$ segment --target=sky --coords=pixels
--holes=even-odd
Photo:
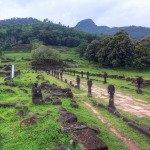
[[[0,20],[12,18],[16,17],[23,18],[28,17],[32,17],[38,19],[42,21],[46,18],[55,23],[59,23],[60,22],[64,25],[68,26],[73,27],[80,21],[86,19],[92,19],[98,26],[105,25],[111,27],[115,27],[128,26],[132,25],[150,27],[150,0],[0,0]]]

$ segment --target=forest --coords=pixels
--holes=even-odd
[[[48,45],[66,46],[69,47],[77,47],[80,43],[82,40],[86,40],[89,44],[92,40],[96,39],[100,39],[100,36],[95,35],[97,34],[86,33],[82,31],[62,25],[61,23],[57,24],[52,23],[52,22],[47,19],[44,19],[43,22],[36,19],[34,19],[30,17],[31,18],[14,18],[1,21],[0,22],[0,49],[2,50],[6,50],[17,44],[31,44],[32,41],[36,39],[43,42],[43,44]]]

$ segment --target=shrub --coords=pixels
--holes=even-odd
[[[60,59],[60,55],[58,51],[50,49],[47,47],[43,45],[41,45],[41,46],[34,50],[32,50],[32,59],[33,63],[38,64],[45,64],[43,63],[56,64]]]

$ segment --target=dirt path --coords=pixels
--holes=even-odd
[[[132,98],[132,96],[123,95],[121,92],[116,92],[115,95],[115,104],[116,108],[126,112],[131,113],[136,116],[140,118],[145,117],[145,116],[150,117],[150,105],[149,103],[141,99],[138,99]],[[100,98],[107,102],[108,102],[108,96],[107,89],[98,85],[94,83],[93,84],[92,89],[92,93],[93,97],[98,98]],[[70,76],[64,73],[63,78],[68,80],[68,82],[72,81],[72,83],[76,85],[76,81],[75,76]],[[81,89],[87,90],[87,85],[86,80],[81,78],[81,83],[80,85]]]
[[[108,127],[109,127],[110,131],[114,133],[118,138],[122,140],[125,145],[131,150],[141,150],[132,140],[124,136],[118,131],[114,128],[112,128],[110,123],[106,122],[105,120],[97,110],[92,106],[88,103],[86,102],[84,102],[85,105],[92,110],[95,115],[96,115],[98,119]]]

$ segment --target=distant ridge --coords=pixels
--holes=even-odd
[[[92,19],[87,19],[83,20],[77,23],[78,24],[74,27],[81,30],[85,32],[95,33],[99,35],[100,34],[109,35],[113,35],[117,32],[121,30],[125,30],[133,40],[141,39],[147,36],[150,36],[150,28],[146,27],[139,26],[135,26],[119,27],[112,27],[112,28],[105,26],[98,26],[94,23]]]
[[[0,23],[5,23],[18,24],[28,24],[42,22],[40,20],[30,17],[28,18],[14,18],[2,20],[0,20]]]

